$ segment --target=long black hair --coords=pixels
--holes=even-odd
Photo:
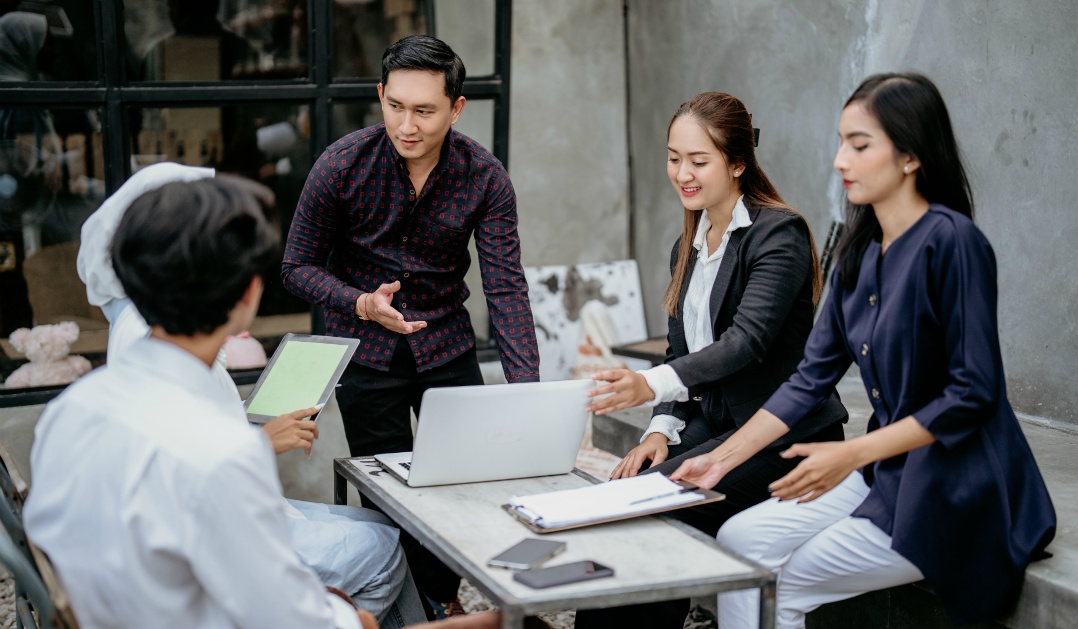
[[[893,144],[897,153],[912,155],[921,163],[916,172],[916,189],[929,203],[938,203],[973,219],[974,207],[972,195],[946,106],[940,93],[931,80],[919,73],[887,73],[870,76],[855,90],[843,108],[859,102],[870,115],[874,116]],[[880,226],[871,205],[851,204],[847,199],[845,232],[837,248],[839,280],[848,290],[856,284],[861,260],[870,241],[880,236]]]

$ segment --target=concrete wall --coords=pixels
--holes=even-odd
[[[621,260],[629,256],[628,229],[628,174],[623,5],[619,0],[517,0],[513,4],[510,171],[518,196],[524,263],[531,266]]]
[[[529,266],[617,260],[629,257],[628,163],[623,8],[621,0],[515,0],[513,4],[509,171],[518,196],[523,263]],[[438,30],[464,59],[471,75],[493,67],[492,44],[475,25],[485,26],[494,4],[489,0],[468,0],[469,11],[440,12]],[[493,110],[488,101],[469,102],[457,129],[485,143],[482,133],[492,125]],[[474,292],[466,304],[480,337],[486,337],[488,316],[473,248],[473,265],[466,280]],[[481,117],[473,113],[477,106],[489,108]]]
[[[971,177],[980,225],[995,247],[999,269],[999,315],[1002,344],[1012,402],[1019,411],[1078,428],[1078,394],[1072,382],[1078,370],[1078,320],[1071,310],[1078,301],[1078,275],[1073,274],[1078,223],[1073,207],[1078,194],[1074,165],[1078,159],[1078,75],[1073,70],[1078,62],[1078,3],[1043,0],[1016,3],[988,0],[849,2],[842,0],[796,3],[779,0],[696,0],[677,2],[628,1],[628,45],[634,253],[640,264],[651,333],[666,329],[657,305],[668,282],[667,257],[680,226],[679,205],[664,172],[665,128],[678,104],[702,90],[729,91],[745,101],[762,133],[758,156],[785,199],[807,215],[820,241],[842,200],[840,182],[831,169],[840,106],[864,76],[881,71],[918,70],[932,77],[946,98]]]

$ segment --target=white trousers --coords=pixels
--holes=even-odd
[[[804,629],[805,614],[825,603],[847,599],[862,593],[921,580],[923,576],[919,569],[891,548],[891,538],[867,519],[849,516],[861,504],[869,490],[860,472],[854,472],[833,489],[814,501],[802,504],[771,499],[741,513],[727,521],[718,532],[717,539],[733,551],[777,573],[777,629]],[[718,597],[719,629],[757,629],[759,624],[759,595],[755,589],[722,593]]]

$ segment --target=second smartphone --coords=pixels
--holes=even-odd
[[[543,539],[529,538],[521,541],[488,561],[488,565],[497,567],[524,570],[535,566],[563,551],[566,546],[565,542]]]

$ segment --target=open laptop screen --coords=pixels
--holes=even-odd
[[[323,404],[327,401],[358,344],[356,340],[322,336],[287,334],[272,357],[245,403],[245,407],[249,421],[262,423],[282,414]]]

